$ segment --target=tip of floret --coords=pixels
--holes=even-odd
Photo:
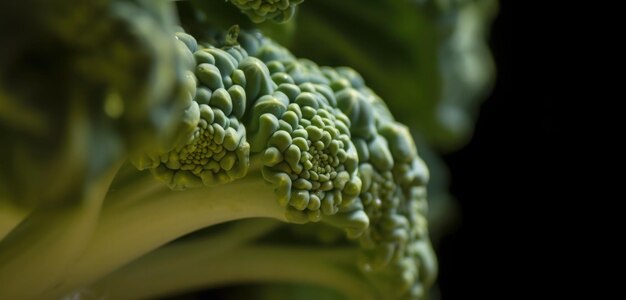
[[[284,0],[280,1],[260,0],[231,0],[231,2],[250,18],[251,21],[255,23],[261,23],[270,20],[277,23],[284,23],[290,20],[294,14],[298,4],[302,3],[302,0]]]

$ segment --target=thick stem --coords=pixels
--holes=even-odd
[[[35,299],[40,297],[43,292],[57,285],[77,255],[82,252],[92,235],[104,197],[115,174],[121,164],[116,164],[96,181],[85,186],[83,190],[78,192],[76,201],[61,207],[49,208],[41,208],[34,211],[0,243],[0,299]]]
[[[284,223],[276,220],[264,218],[256,218],[252,219],[240,220],[230,224],[225,228],[219,228],[216,232],[212,232],[198,237],[191,237],[194,239],[176,242],[182,244],[202,244],[205,246],[199,246],[195,249],[201,248],[205,255],[210,256],[218,255],[232,249],[260,238],[277,228]]]
[[[347,299],[376,299],[380,298],[356,268],[355,249],[313,249],[290,246],[258,246],[250,245],[225,252],[220,255],[207,255],[203,249],[209,245],[193,242],[167,246],[148,255],[111,274],[91,287],[90,291],[111,299],[146,299],[204,288],[246,283],[302,283],[330,288],[344,294]]]
[[[161,194],[167,193],[171,190],[162,182],[155,179],[151,172],[146,170],[141,171],[130,165],[124,168],[122,176],[116,176],[116,181],[113,182],[105,203],[107,207],[132,205],[133,203],[147,199],[157,197]],[[260,173],[263,166],[263,154],[254,154],[250,156],[250,164],[248,168],[247,177],[261,176]]]
[[[29,215],[32,210],[33,209],[18,207],[9,202],[8,200],[0,199],[0,242]]]
[[[45,295],[49,298],[57,298],[82,286],[87,285],[139,257],[175,239],[202,228],[234,220],[259,217],[278,219],[284,221],[284,209],[277,204],[272,190],[261,176],[252,175],[250,179],[243,179],[229,184],[207,188],[202,188],[185,191],[168,191],[161,193],[156,197],[134,202],[128,205],[106,207],[102,209],[102,214],[92,240],[73,266],[62,284]]]
[[[110,189],[104,204],[104,206],[108,209],[115,207],[116,209],[132,205],[137,202],[145,201],[145,199],[155,198],[159,195],[169,191],[168,187],[162,182],[155,180],[154,176],[148,171],[140,171],[135,169],[134,172],[135,172],[134,176],[127,176],[121,179],[122,183],[118,183],[114,182]]]

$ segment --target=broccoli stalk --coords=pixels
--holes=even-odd
[[[150,195],[143,199],[128,205],[113,205],[104,207],[92,239],[86,246],[82,254],[78,256],[65,277],[63,284],[56,287],[48,296],[60,296],[97,279],[141,256],[177,238],[203,228],[233,220],[252,218],[269,218],[285,221],[284,209],[275,202],[273,189],[259,176],[215,187],[210,189],[196,189],[184,191],[163,190],[154,196]],[[233,196],[233,191],[237,191],[237,195]]]
[[[193,241],[164,247],[136,261],[104,278],[88,289],[94,293],[106,295],[118,299],[144,299],[162,295],[169,295],[199,288],[207,288],[254,282],[283,282],[302,283],[327,287],[339,292],[348,299],[379,299],[383,297],[369,283],[360,271],[356,269],[354,259],[359,251],[350,247],[336,247],[329,249],[287,245],[245,245],[215,256],[202,251],[211,245],[203,241]]]
[[[21,207],[9,202],[4,199],[0,199],[0,241],[10,232],[24,220],[30,213],[31,209]]]
[[[58,284],[58,278],[62,277],[78,255],[85,250],[98,222],[98,216],[106,193],[120,163],[113,167],[96,181],[90,184],[77,194],[75,203],[67,204],[62,207],[39,209],[34,211],[7,236],[0,242],[0,296],[13,298],[30,299],[38,297],[42,291],[50,290]]]

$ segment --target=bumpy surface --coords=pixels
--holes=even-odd
[[[294,14],[297,5],[303,2],[303,0],[229,0],[235,5],[255,23],[259,23],[267,20],[271,20],[279,23],[288,21]]]
[[[257,101],[252,112],[254,120],[258,115],[259,123],[259,130],[255,136],[255,141],[268,141],[264,156],[264,176],[276,185],[279,201],[307,214],[309,220],[318,221],[321,215],[333,215],[337,213],[340,206],[349,204],[359,193],[361,182],[357,175],[357,154],[352,144],[347,126],[348,121],[343,114],[339,114],[331,107],[322,93],[313,84],[303,84],[299,86],[289,83],[282,83],[271,96],[263,97]]]
[[[336,94],[339,107],[355,121],[351,130],[359,155],[359,174],[363,181],[363,187],[359,197],[370,220],[370,226],[360,239],[363,250],[361,259],[362,267],[385,295],[393,295],[393,298],[424,298],[427,287],[433,282],[436,271],[434,256],[429,242],[426,218],[427,206],[425,185],[428,179],[427,169],[419,157],[408,129],[395,121],[380,98],[364,85],[362,78],[350,68],[324,69],[324,72]]]
[[[248,36],[247,41],[255,45],[245,49],[252,51],[267,67],[270,93],[260,96],[253,104],[248,115],[249,124],[248,128],[252,153],[262,153],[263,176],[274,185],[279,203],[287,208],[287,217],[290,221],[298,223],[322,220],[347,230],[352,237],[358,235],[367,227],[368,221],[361,208],[354,206],[356,197],[360,193],[361,181],[357,174],[358,158],[349,130],[350,119],[338,109],[332,90],[326,85],[314,79],[323,77],[317,66],[310,62],[297,60],[283,48],[269,44],[261,45],[256,37]]]
[[[223,49],[199,46],[193,37],[184,33],[177,33],[177,39],[186,48],[188,53],[196,63],[195,76],[198,80],[192,107],[189,114],[195,116],[194,129],[188,139],[170,151],[157,157],[152,164],[154,174],[174,189],[183,189],[205,185],[222,184],[244,176],[249,166],[249,145],[246,140],[246,129],[240,122],[246,108],[246,81],[254,82],[255,71],[247,74],[237,67],[248,68],[247,62],[254,59],[248,57],[244,50],[238,47]]]
[[[365,85],[360,75],[350,68],[319,67],[311,61],[295,58],[288,50],[259,34],[242,32],[236,44],[230,34],[222,49],[208,44],[199,45],[193,37],[183,33],[177,34],[180,46],[185,48],[195,65],[196,90],[185,122],[195,126],[189,138],[171,151],[155,158],[151,163],[153,172],[174,189],[182,189],[231,181],[244,176],[250,166],[261,170],[263,177],[274,187],[278,203],[285,208],[285,216],[291,223],[323,222],[345,230],[350,238],[359,240],[361,247],[361,269],[381,293],[396,298],[423,298],[427,288],[432,282],[436,269],[425,218],[427,207],[425,186],[428,179],[428,171],[418,155],[412,137],[405,126],[396,122],[381,99]]]
[[[348,194],[349,202],[338,205],[334,216],[341,216],[340,225],[350,228],[347,233],[352,237],[358,237],[362,248],[361,266],[363,270],[384,295],[394,295],[390,298],[423,298],[436,273],[436,262],[429,242],[426,218],[427,208],[425,185],[428,179],[428,171],[418,155],[412,138],[406,127],[396,122],[382,100],[366,86],[360,75],[350,68],[319,67],[309,60],[298,60],[283,47],[258,35],[244,35],[240,39],[245,48],[267,64],[273,79],[279,86],[278,91],[286,95],[297,95],[290,100],[307,94],[307,101],[291,101],[308,110],[307,103],[311,103],[330,110],[339,122],[325,121],[327,125],[334,124],[341,136],[350,137],[346,153],[357,154],[357,159],[349,163],[351,171],[353,162],[358,162],[356,177],[352,177],[353,187]],[[278,115],[291,115],[289,103],[282,97],[272,97],[267,99],[268,107],[278,108]],[[288,162],[283,182],[287,183],[300,180],[297,165],[294,169]],[[360,217],[362,212],[366,213],[370,226],[358,227],[344,221]],[[268,161],[273,161],[277,157],[287,157],[283,151],[271,150]],[[272,119],[270,128],[281,127],[280,118]],[[306,92],[295,88],[308,87]],[[350,193],[359,190],[356,198]],[[294,126],[281,125],[288,129]],[[301,203],[296,197],[296,206]],[[302,205],[300,209],[304,211],[306,207]]]

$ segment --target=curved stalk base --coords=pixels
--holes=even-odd
[[[348,299],[381,299],[356,267],[356,249],[334,249],[330,250],[305,248],[292,246],[274,246],[249,245],[217,255],[211,255],[204,252],[203,248],[207,246],[201,243],[184,243],[180,245],[171,245],[158,250],[109,275],[91,287],[90,292],[112,299],[145,299],[195,290],[244,283],[302,283],[326,287],[340,292]]]
[[[153,196],[148,196],[144,199],[127,202],[117,199],[110,199],[113,205],[104,207],[93,238],[71,268],[64,281],[46,294],[45,298],[51,299],[61,297],[78,288],[85,286],[153,250],[171,241],[197,230],[214,225],[235,220],[260,217],[276,219],[284,221],[284,209],[276,202],[273,190],[261,176],[250,175],[250,179],[246,178],[226,185],[182,191],[165,190]]]

